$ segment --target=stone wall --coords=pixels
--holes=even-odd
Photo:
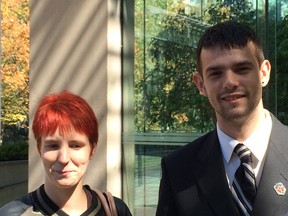
[[[27,194],[28,190],[28,161],[12,161],[10,162],[0,162],[0,207],[12,200]]]

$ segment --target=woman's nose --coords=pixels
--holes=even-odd
[[[59,149],[58,156],[58,161],[61,163],[65,164],[69,162],[70,158],[69,148],[68,148],[64,146],[63,146]]]

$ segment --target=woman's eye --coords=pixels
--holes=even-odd
[[[78,149],[82,146],[80,144],[74,143],[72,144],[70,144],[70,148],[77,149]]]
[[[52,149],[52,150],[60,148],[59,147],[59,145],[57,144],[49,144],[47,145],[46,145],[48,149]]]

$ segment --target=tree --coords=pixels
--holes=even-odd
[[[216,2],[209,7],[205,13],[206,15],[204,20],[208,23],[213,25],[217,23],[229,20],[233,20],[238,21],[242,23],[244,23],[252,27],[256,25],[255,20],[256,22],[256,11],[253,7],[251,1],[245,0],[233,0],[229,1],[217,0]]]
[[[287,73],[288,63],[287,61],[288,57],[288,41],[287,37],[288,33],[288,15],[286,15],[283,19],[278,22],[277,27],[276,53],[277,57],[276,68],[277,66],[277,86],[279,86],[277,93],[278,115],[279,119],[285,124],[288,125],[288,112],[287,114],[288,106],[287,100],[288,96],[288,77]]]
[[[207,5],[207,9],[202,13],[197,13],[198,9],[183,3],[183,1],[175,2],[170,6],[169,11],[163,17],[161,21],[157,20],[160,24],[158,29],[153,31],[146,30],[150,36],[149,40],[145,38],[147,45],[146,55],[144,60],[145,68],[143,68],[142,79],[136,83],[138,91],[136,92],[143,94],[142,113],[145,119],[144,130],[179,131],[191,131],[204,132],[209,130],[214,127],[215,115],[207,99],[200,95],[191,78],[196,69],[195,58],[194,53],[199,37],[208,26],[226,20],[237,20],[255,26],[256,11],[249,1],[228,1],[216,0],[213,4]],[[137,120],[136,125],[141,121]],[[148,19],[144,15],[144,19]],[[141,129],[141,126],[136,127]]]
[[[3,136],[5,136],[12,132],[17,126],[19,123],[19,129],[26,126],[24,121],[28,121],[28,104],[29,90],[28,86],[29,78],[29,0],[2,0],[1,8],[2,16],[2,20],[1,24],[2,32],[1,36],[2,54],[1,65],[2,77],[1,116]]]
[[[159,125],[158,128],[162,131],[174,130],[175,131],[198,131],[203,132],[209,129],[213,126],[213,112],[206,98],[200,96],[196,87],[192,81],[192,74],[196,71],[194,55],[197,41],[199,37],[205,29],[205,24],[202,25],[197,19],[178,14],[177,15],[167,16],[163,23],[163,29],[158,35],[152,38],[148,48],[149,50],[149,56],[153,65],[150,70],[146,71],[146,76],[141,84],[145,87],[146,103],[149,109],[145,109],[145,115],[147,118],[147,128],[154,128],[156,121]]]

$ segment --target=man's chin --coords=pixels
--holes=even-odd
[[[220,115],[225,119],[229,121],[242,121],[247,118],[248,114],[248,112],[246,110],[232,109],[230,110],[228,111],[230,112],[225,112],[221,114]]]

